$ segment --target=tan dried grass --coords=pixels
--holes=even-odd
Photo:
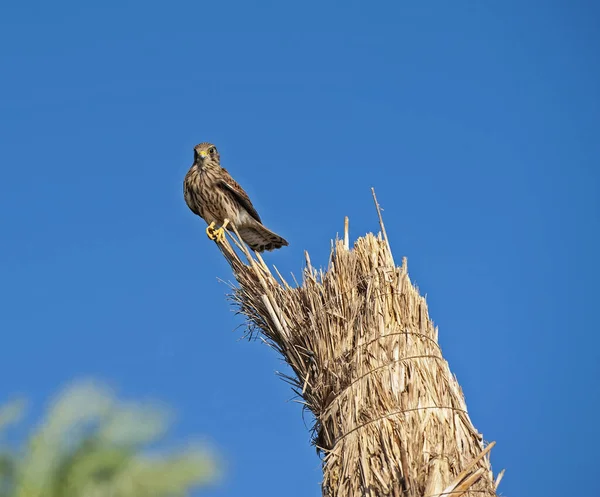
[[[502,472],[494,483],[488,452],[495,443],[486,446],[470,420],[460,386],[443,357],[438,342],[438,331],[429,318],[426,302],[409,280],[406,259],[399,268],[395,266],[380,214],[382,235],[366,234],[349,249],[347,222],[343,241],[335,241],[327,272],[314,270],[308,257],[301,285],[292,288],[274,268],[276,278],[258,254],[251,255],[233,233],[231,239],[245,257],[245,263],[227,240],[219,245],[239,284],[231,297],[237,307],[246,317],[250,333],[257,333],[280,353],[296,375],[286,378],[316,419],[312,440],[323,455],[323,495],[328,497],[381,496],[426,497],[495,496]]]

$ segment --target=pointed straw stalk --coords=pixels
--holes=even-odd
[[[335,241],[327,273],[312,268],[308,255],[302,283],[298,288],[289,286],[275,269],[278,281],[258,254],[251,255],[235,233],[229,236],[248,261],[244,263],[227,240],[218,246],[230,264],[239,284],[231,298],[247,319],[250,335],[258,333],[281,354],[296,376],[286,378],[314,416],[313,442],[323,456],[323,497],[387,496],[422,497],[496,496],[496,488],[489,460],[489,451],[494,444],[484,445],[482,436],[471,423],[461,389],[442,356],[438,341],[438,332],[429,318],[425,300],[410,282],[405,258],[401,267],[395,267],[383,225],[381,220],[383,237],[370,234],[358,239],[352,249],[348,249],[347,221],[343,241]]]

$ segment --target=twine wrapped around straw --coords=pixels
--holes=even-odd
[[[494,442],[485,447],[482,436],[471,423],[461,389],[443,357],[438,342],[438,332],[429,318],[426,302],[409,280],[405,258],[399,268],[395,266],[377,203],[383,236],[365,235],[349,248],[347,222],[343,241],[335,241],[327,272],[313,270],[307,253],[302,285],[291,287],[274,268],[277,280],[258,253],[251,255],[237,236],[230,233],[231,239],[248,261],[244,262],[227,240],[218,246],[228,261],[239,284],[231,298],[240,311],[246,316],[250,332],[259,334],[284,357],[296,376],[286,378],[314,416],[313,442],[323,455],[323,495],[327,497],[383,496],[424,497],[494,496],[502,474],[494,481],[488,456]]]

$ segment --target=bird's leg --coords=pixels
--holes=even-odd
[[[214,227],[214,221],[207,229],[207,234],[211,240],[215,240],[219,243],[222,243],[225,239],[225,230],[230,221],[226,218],[223,224],[220,228],[216,229]]]
[[[206,229],[206,233],[209,239],[214,240],[215,238],[214,234],[215,228],[214,229],[215,223],[214,221],[210,223],[210,224]]]

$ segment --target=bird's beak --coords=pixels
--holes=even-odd
[[[202,151],[198,152],[197,150],[194,150],[194,163],[202,163],[207,156],[208,155],[206,151]]]

